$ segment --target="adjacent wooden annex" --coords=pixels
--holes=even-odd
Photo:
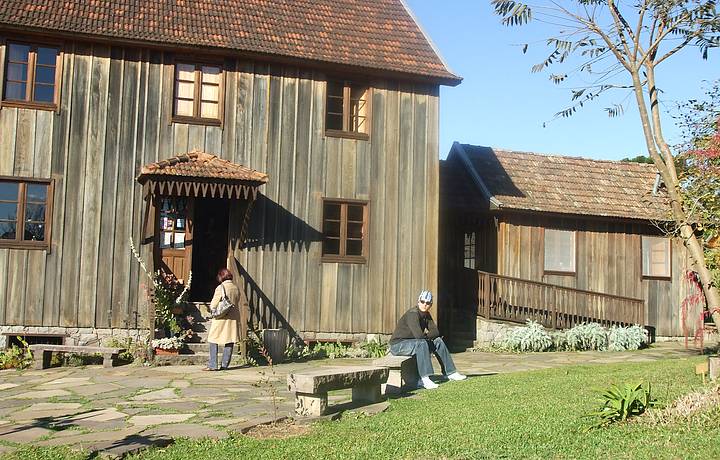
[[[592,320],[620,323],[637,323],[652,328],[658,336],[693,335],[700,311],[684,311],[681,307],[687,287],[683,277],[689,268],[688,258],[681,241],[667,236],[663,230],[670,214],[666,197],[652,165],[514,152],[456,143],[441,167],[441,264],[440,291],[446,308],[441,320],[445,327],[467,337],[473,333],[472,329],[458,330],[473,319],[483,305],[483,272],[516,291],[505,295],[521,307],[534,301],[531,295],[541,295],[539,289],[559,292],[545,295],[547,324],[552,325],[552,308],[571,310],[564,316],[570,324]],[[524,321],[522,308],[508,309],[504,306],[504,315],[519,315],[508,319]],[[573,301],[549,300],[562,293]]]

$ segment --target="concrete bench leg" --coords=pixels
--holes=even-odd
[[[41,353],[37,353],[34,357],[34,369],[39,370],[45,369],[50,367],[52,356],[52,351],[42,351]]]
[[[359,385],[352,388],[352,401],[356,402],[371,403],[369,404],[380,402],[382,399],[381,384],[362,384],[364,385]]]
[[[328,404],[328,397],[327,393],[317,394],[296,393],[295,398],[295,411],[298,415],[305,416],[319,416],[323,415],[327,412]]]
[[[106,368],[110,368],[116,365],[117,358],[118,354],[104,354],[103,357],[103,367]]]

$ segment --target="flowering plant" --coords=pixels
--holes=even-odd
[[[168,338],[154,339],[151,341],[151,345],[153,348],[157,348],[165,350],[173,350],[182,348],[183,342],[177,337],[170,337]]]

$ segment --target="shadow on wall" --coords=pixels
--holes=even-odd
[[[308,251],[311,243],[322,241],[322,233],[274,201],[260,193],[253,206],[249,220],[247,232],[243,246],[245,250],[259,249],[287,251]]]

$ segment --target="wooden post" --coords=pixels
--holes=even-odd
[[[551,304],[552,318],[552,327],[554,330],[557,329],[557,315],[556,294],[556,290],[553,286],[553,288],[551,288],[552,296]]]

